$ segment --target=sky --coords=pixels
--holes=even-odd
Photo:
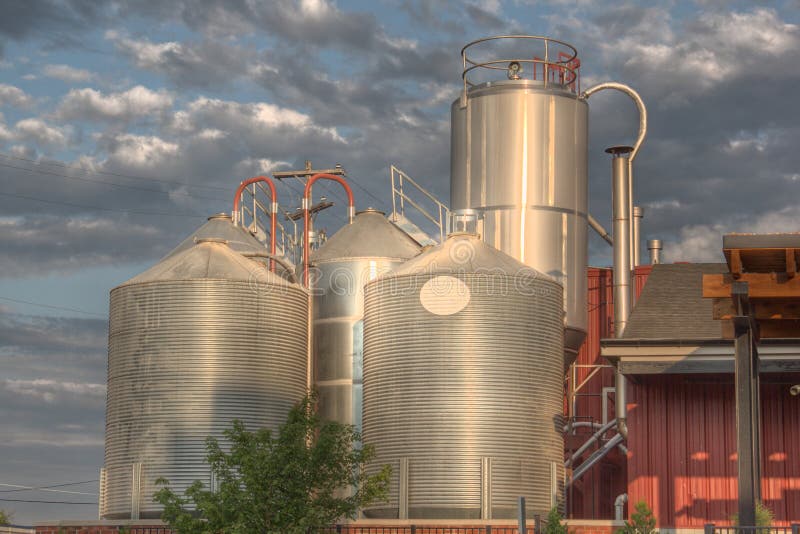
[[[649,132],[635,165],[636,203],[644,208],[643,237],[663,239],[665,261],[720,261],[721,234],[732,231],[796,231],[800,225],[800,152],[797,148],[800,74],[800,3],[703,1],[667,2],[479,0],[464,2],[409,0],[342,1],[170,0],[5,0],[0,21],[0,451],[0,508],[14,511],[16,523],[97,516],[96,505],[25,503],[7,499],[88,502],[96,501],[97,482],[57,488],[78,493],[19,491],[13,485],[34,487],[96,480],[102,465],[107,344],[108,291],[154,263],[211,214],[228,210],[238,181],[257,174],[300,167],[308,159],[318,168],[342,164],[355,185],[356,205],[390,209],[389,165],[397,165],[447,203],[449,191],[449,105],[459,94],[461,46],[474,39],[495,34],[542,34],[572,43],[581,56],[583,88],[604,81],[621,81],[638,90],[649,109]],[[606,91],[590,98],[590,212],[610,228],[610,163],[604,147],[634,142],[639,118],[630,99]],[[609,249],[594,235],[590,241],[592,264],[609,265]],[[338,191],[322,189],[337,203],[327,223],[333,231],[345,214]],[[281,204],[298,203],[297,189],[281,187]]]

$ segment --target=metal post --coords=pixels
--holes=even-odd
[[[735,382],[737,437],[738,481],[739,494],[738,499],[738,514],[740,526],[752,527],[756,525],[756,503],[761,500],[760,447],[760,415],[758,355],[755,340],[755,323],[750,314],[748,282],[734,282],[731,289],[731,295],[737,310],[737,316],[733,318],[735,337]]]
[[[539,514],[535,514],[534,517],[535,524],[534,527],[534,534],[541,534],[542,530],[541,520],[541,516]]]
[[[525,496],[520,496],[518,499],[518,533],[523,534],[527,533],[526,521]]]
[[[791,524],[791,534],[800,534],[800,524],[796,523],[792,523],[794,524]]]
[[[714,530],[715,526],[713,523],[708,523],[704,525],[704,534],[714,534]]]
[[[491,485],[492,477],[492,457],[481,457],[481,519],[492,519],[492,489]]]
[[[399,459],[399,471],[398,475],[399,489],[399,499],[398,506],[399,504],[398,517],[400,519],[408,519],[408,497],[409,489],[408,484],[409,462],[407,456]]]

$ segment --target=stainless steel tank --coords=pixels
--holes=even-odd
[[[156,478],[165,477],[179,494],[195,480],[211,483],[204,442],[207,436],[222,438],[234,418],[242,420],[249,429],[279,427],[289,410],[305,394],[307,374],[308,291],[290,283],[234,251],[225,242],[201,240],[195,245],[171,256],[111,291],[105,462],[105,482],[101,490],[102,516],[107,519],[152,518],[160,516],[160,507],[152,502]]]
[[[363,316],[363,286],[367,282],[399,265],[419,253],[421,246],[404,232],[388,221],[383,213],[372,208],[356,214],[353,223],[343,227],[311,255],[314,300],[313,311],[313,350],[314,382],[319,396],[318,413],[325,419],[354,425],[361,431],[362,394]]]
[[[267,248],[248,231],[240,226],[234,224],[230,215],[225,213],[219,213],[208,217],[206,223],[201,226],[169,252],[164,258],[165,259],[191,248],[201,239],[221,239],[226,241],[229,248],[237,252],[266,252]]]
[[[363,441],[376,447],[376,458],[369,467],[370,471],[388,463],[393,469],[388,503],[375,505],[363,511],[369,518],[452,519],[495,519],[516,517],[517,496],[527,496],[527,512],[545,514],[556,502],[563,481],[563,442],[561,431],[563,392],[563,334],[562,285],[481,241],[475,234],[454,235],[393,271],[368,283],[365,288]]]
[[[566,312],[565,364],[571,363],[584,339],[587,328],[587,153],[587,103],[580,95],[577,53],[570,45],[546,38],[521,36],[485,39],[471,43],[461,50],[465,68],[463,94],[451,106],[451,206],[452,210],[473,209],[483,213],[482,235],[486,242],[541,272],[548,274],[564,285],[564,308]],[[520,45],[524,52],[518,60],[497,58],[516,57],[501,46]]]

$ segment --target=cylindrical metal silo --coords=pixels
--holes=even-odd
[[[365,283],[387,272],[420,252],[419,244],[389,221],[378,210],[368,209],[356,214],[353,223],[343,227],[311,256],[314,300],[313,311],[313,342],[314,382],[319,396],[318,413],[325,419],[354,425],[361,431],[362,397],[363,310],[363,287]]]
[[[482,236],[486,242],[539,271],[548,274],[564,285],[564,308],[566,312],[565,355],[567,364],[572,362],[584,339],[587,327],[587,228],[588,186],[587,163],[587,103],[580,95],[577,54],[571,45],[546,38],[519,36],[486,39],[469,44],[462,51],[465,69],[463,94],[451,106],[451,209],[475,209],[483,214]],[[523,51],[517,56],[502,47],[521,44]],[[521,57],[516,60],[498,58]]]
[[[302,398],[306,389],[308,313],[309,295],[302,287],[290,283],[231,249],[222,241],[199,240],[197,244],[168,257],[155,266],[111,291],[105,466],[105,481],[102,493],[103,518],[114,519],[159,517],[160,507],[152,502],[156,479],[163,476],[179,494],[195,480],[211,483],[204,442],[209,435],[221,439],[234,418],[242,420],[248,428],[278,428],[293,404]]]
[[[364,349],[364,441],[377,448],[372,470],[389,463],[393,468],[389,502],[365,509],[366,517],[412,519],[515,518],[518,496],[526,496],[528,513],[545,513],[557,502],[563,478],[563,439],[561,434],[563,389],[563,329],[562,288],[559,283],[482,242],[475,234],[456,234],[393,271],[366,284],[365,290]]]

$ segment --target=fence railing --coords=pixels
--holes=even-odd
[[[800,534],[800,523],[795,523],[789,526],[716,526],[714,523],[704,524],[704,534]]]

